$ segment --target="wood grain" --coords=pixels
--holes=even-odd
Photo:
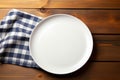
[[[81,0],[83,1],[79,0],[48,0],[48,1],[45,6],[42,7],[49,8],[109,8],[107,9],[112,8],[119,9],[120,7],[120,0]],[[18,0],[8,0],[10,1],[6,0],[0,0],[0,8],[41,8],[41,7],[45,0],[22,0],[24,1]]]
[[[93,61],[120,61],[120,35],[93,35],[94,43],[94,47],[93,52],[91,58]]]
[[[12,65],[5,64],[1,65],[0,66],[0,80],[19,80],[23,79],[21,80],[27,80],[25,79],[30,80],[102,80],[100,79],[105,80],[119,80],[120,78],[120,71],[119,66],[120,68],[120,62],[114,62],[116,63],[108,62],[88,62],[86,65],[79,70],[71,74],[67,75],[57,76],[59,75],[53,75],[43,71],[44,70],[39,70],[28,68]]]
[[[77,17],[83,21],[89,28],[93,34],[120,34],[120,26],[119,28],[120,22],[120,10],[83,10],[75,9],[77,10],[71,9],[40,9],[42,10],[36,9],[18,9],[32,14],[39,16],[45,17],[49,15],[61,13],[70,14]],[[2,19],[4,15],[8,13],[7,12],[11,9],[0,9],[0,19]]]

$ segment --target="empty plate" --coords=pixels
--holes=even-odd
[[[88,28],[82,21],[75,17],[70,15],[64,14],[57,14],[49,16],[41,21],[37,27],[33,30],[30,40],[30,45],[29,43],[30,49],[30,53],[35,62],[37,63],[39,67],[48,72],[55,74],[67,74],[75,71],[82,67],[87,61],[89,58],[91,54],[93,46],[93,41],[91,33]]]

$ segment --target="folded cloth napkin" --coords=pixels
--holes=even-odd
[[[6,17],[2,20],[1,19],[0,26],[0,63],[14,64],[22,66],[37,68],[39,68],[37,64],[35,63],[30,55],[29,48],[29,40],[31,33],[37,24],[40,22],[41,18],[31,14],[21,11],[14,9],[13,9],[9,11]]]

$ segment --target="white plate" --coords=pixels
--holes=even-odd
[[[93,46],[93,41],[92,36],[89,30],[85,24],[80,20],[77,18],[70,15],[64,14],[56,14],[51,16],[50,16],[42,20],[32,33],[30,40],[30,51],[31,55],[36,63],[40,66],[39,67],[48,72],[55,74],[67,74],[75,71],[82,67],[87,61],[89,58],[91,54]]]

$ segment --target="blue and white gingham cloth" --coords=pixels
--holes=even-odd
[[[29,48],[29,40],[31,33],[37,24],[40,22],[41,18],[31,14],[21,11],[14,9],[13,9],[9,11],[7,15],[4,19],[0,21],[0,63],[14,64],[22,66],[37,68],[39,68],[36,63],[35,63],[30,55]]]

